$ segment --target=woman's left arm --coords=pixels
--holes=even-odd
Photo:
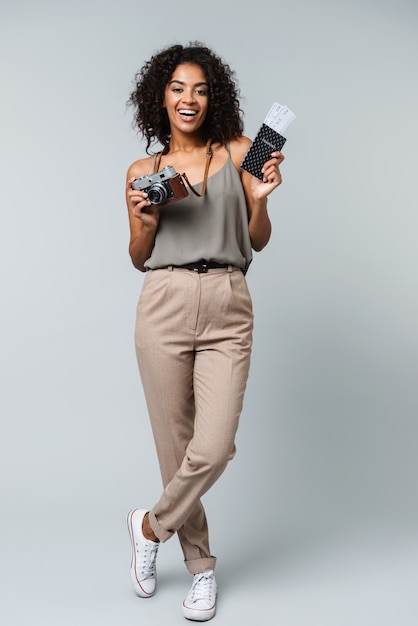
[[[248,226],[252,246],[255,251],[260,251],[266,246],[270,238],[271,232],[271,223],[268,215],[267,206],[267,196],[282,183],[282,179],[279,167],[284,158],[281,152],[277,151],[272,153],[272,158],[265,163],[262,172],[264,177],[263,182],[246,171],[241,170],[241,179],[246,199],[249,223]],[[236,165],[242,162],[246,152],[251,144],[251,141],[245,136],[234,142],[233,151],[231,141],[231,155]]]

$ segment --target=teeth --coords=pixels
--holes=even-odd
[[[190,110],[178,110],[179,114],[183,115],[192,116],[196,115],[196,111]]]

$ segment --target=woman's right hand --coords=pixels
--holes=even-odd
[[[127,180],[126,191],[126,197],[129,211],[132,216],[142,222],[143,226],[149,229],[156,229],[158,226],[160,213],[157,205],[153,205],[147,198],[147,193],[143,191],[132,189],[131,185],[135,178],[135,176]]]
[[[141,170],[135,167],[133,172],[128,172],[126,186],[126,199],[128,211],[130,228],[130,235],[129,252],[134,266],[141,271],[146,271],[145,262],[151,255],[155,243],[155,239],[158,228],[160,216],[160,212],[158,206],[154,205],[148,200],[147,195],[144,191],[136,190],[132,189],[132,182],[141,174]],[[136,173],[136,177],[131,175]]]

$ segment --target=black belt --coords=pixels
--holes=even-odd
[[[199,273],[207,273],[209,269],[226,268],[230,265],[225,263],[209,262],[205,260],[201,260],[196,262],[182,265],[173,267],[178,267],[186,269],[195,271]]]

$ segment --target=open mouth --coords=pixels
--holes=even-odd
[[[178,113],[182,116],[186,117],[191,118],[197,115],[197,111],[185,109],[181,109],[183,110],[178,110]]]

